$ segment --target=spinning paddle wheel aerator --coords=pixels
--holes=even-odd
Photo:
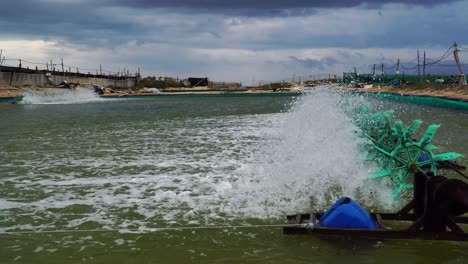
[[[394,184],[393,195],[395,199],[401,194],[402,190],[413,188],[412,179],[408,179],[414,172],[419,171],[426,173],[430,171],[435,175],[440,162],[448,161],[464,156],[455,152],[451,152],[436,154],[432,152],[438,149],[435,145],[431,144],[437,130],[441,126],[433,124],[429,126],[419,141],[414,139],[414,135],[422,123],[422,120],[414,120],[408,127],[404,127],[402,120],[394,120],[394,112],[390,111],[368,114],[367,108],[363,112],[364,118],[359,120],[357,123],[362,129],[364,137],[370,140],[371,144],[367,146],[368,155],[367,160],[375,161],[380,170],[371,174],[371,178],[378,179],[378,178],[389,177]]]

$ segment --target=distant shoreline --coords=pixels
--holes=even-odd
[[[220,89],[214,90],[203,88],[182,89],[178,88],[161,89],[161,91],[154,93],[143,90],[134,91],[128,90],[115,91],[111,90],[99,96],[103,98],[133,98],[164,97],[173,96],[181,97],[185,96],[190,97],[206,97],[265,96],[295,96],[300,95],[304,92],[300,89],[270,90],[253,89],[228,89],[224,90]],[[341,84],[331,84],[331,89],[338,89],[354,93],[374,95],[385,94],[390,94],[396,96],[406,96],[429,97],[455,101],[468,103],[468,86],[458,87],[428,87],[421,89],[409,86],[396,87],[390,86],[382,86],[362,88],[351,88]],[[69,91],[69,89],[57,88],[41,88],[35,87],[21,88],[5,85],[0,85],[0,102],[13,102],[22,97],[24,92],[60,92]]]
[[[398,87],[388,86],[365,88],[348,88],[344,86],[338,86],[342,89],[353,92],[358,93],[363,93],[376,94],[383,93],[396,95],[401,96],[409,96],[430,97],[457,101],[468,102],[468,86],[456,87],[429,87],[421,89],[416,89],[413,87]]]
[[[161,91],[155,92],[150,92],[142,90],[137,91],[127,90],[118,90],[118,91],[107,89],[105,93],[97,96],[104,98],[114,99],[117,98],[139,98],[162,97],[258,97],[281,96],[298,96],[302,94],[302,91],[295,89],[287,89],[281,91],[248,89],[227,90],[195,89],[183,89],[185,90],[175,89],[161,89]],[[72,91],[72,89],[62,88],[47,88],[29,87],[20,89],[15,87],[4,85],[0,85],[0,103],[17,103],[21,101],[25,93],[52,94]],[[91,91],[91,88],[82,87],[78,87],[74,89],[87,89]]]
[[[301,92],[297,91],[243,91],[201,91],[191,92],[185,91],[187,92],[171,92],[149,93],[144,93],[122,94],[105,94],[100,96],[103,98],[129,98],[142,97],[140,98],[149,97],[159,97],[176,96],[183,97],[181,96],[200,97],[226,97],[233,96],[231,97],[240,96],[294,96],[301,95]]]

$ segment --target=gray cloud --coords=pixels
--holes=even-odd
[[[436,0],[326,0],[298,0],[294,1],[282,0],[239,0],[235,1],[217,0],[201,0],[197,1],[189,0],[109,0],[104,3],[111,4],[118,4],[131,7],[154,8],[163,8],[161,7],[176,8],[205,9],[254,9],[258,10],[275,9],[312,8],[346,8],[359,6],[376,7],[386,4],[397,3],[412,5],[431,6],[458,1],[460,0],[448,0],[444,1]]]
[[[0,19],[0,40],[53,40],[57,46],[69,47],[69,53],[58,55],[72,57],[76,50],[83,53],[89,50],[103,49],[106,55],[101,59],[103,63],[116,64],[132,63],[154,71],[178,74],[189,72],[212,72],[222,76],[224,71],[230,74],[245,69],[244,75],[264,69],[265,76],[276,76],[287,70],[314,70],[327,71],[344,61],[348,65],[369,64],[394,61],[396,54],[382,56],[368,53],[368,49],[379,48],[388,50],[406,48],[413,50],[429,47],[444,50],[455,40],[468,45],[468,35],[459,33],[464,31],[468,20],[466,16],[460,15],[468,12],[467,2],[455,1],[390,0],[386,1],[355,0],[301,1],[273,0],[269,1],[159,0],[153,1],[131,0],[80,0],[70,1],[38,0],[34,1],[2,1],[2,15]],[[301,50],[335,48],[337,54],[315,54],[310,56]],[[212,61],[205,56],[192,54],[193,49],[215,50]],[[236,52],[244,53],[243,61],[233,62],[237,56]],[[263,51],[273,51],[260,59],[254,56]],[[161,46],[172,47],[163,54],[159,51]],[[215,57],[226,51],[235,55]],[[137,50],[145,50],[142,54],[136,56]],[[281,58],[277,57],[276,51],[281,52]],[[385,5],[393,3],[400,5]]]
[[[201,0],[197,1],[189,0],[108,0],[100,3],[106,5],[118,5],[133,8],[156,9],[166,8],[171,9],[175,9],[179,12],[192,13],[211,13],[228,15],[249,16],[253,17],[270,16],[305,16],[313,14],[319,9],[353,8],[354,7],[370,8],[372,9],[379,8],[386,4],[402,4],[410,6],[420,6],[431,7],[444,4],[448,4],[463,0],[447,0],[443,1],[437,0],[298,0],[294,1],[282,0],[239,0],[235,1],[217,0]]]
[[[312,9],[318,8],[357,7],[378,7],[388,3],[401,3],[429,7],[439,4],[445,4],[458,1],[414,0],[383,0],[379,1],[359,0],[348,0],[316,1],[311,0],[289,1],[283,0],[239,1],[203,0],[199,1],[179,0],[106,0],[102,1],[80,0],[69,2],[46,0],[38,1],[2,1],[2,10],[9,10],[0,16],[0,38],[12,38],[19,37],[29,39],[63,39],[77,44],[98,45],[113,47],[134,40],[141,42],[168,43],[180,46],[182,42],[193,47],[211,47],[261,49],[283,48],[332,47],[395,47],[420,45],[422,41],[434,44],[453,40],[452,33],[463,27],[461,21],[452,21],[448,18],[438,18],[437,22],[426,19],[426,24],[420,19],[402,18],[394,19],[389,15],[381,20],[379,30],[371,29],[367,32],[344,30],[339,34],[331,34],[326,32],[328,20],[316,21],[316,25],[305,24],[292,27],[286,25],[276,31],[259,34],[270,34],[261,41],[250,39],[232,39],[233,32],[227,31],[223,24],[225,19],[231,11],[246,15],[258,16],[258,19],[271,19],[271,17],[261,15],[262,12],[285,12],[291,15],[280,19],[286,19],[295,15],[304,15],[307,19],[315,14]],[[247,20],[242,17],[242,23],[235,20],[228,26],[245,25],[256,22]],[[310,27],[324,28],[324,35],[308,31]],[[369,25],[356,23],[356,29],[361,29]],[[464,41],[464,35],[459,35],[457,40]],[[199,10],[213,13],[198,14]],[[355,23],[350,19],[349,24]]]
[[[304,59],[300,59],[294,56],[289,57],[293,62],[301,64],[305,69],[318,70],[322,70],[322,71],[338,63],[339,63],[337,59],[333,57],[326,57],[319,59],[312,59],[308,58]]]

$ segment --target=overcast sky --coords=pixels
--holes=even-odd
[[[97,69],[101,63],[104,69],[116,71],[126,68],[134,72],[140,67],[143,75],[169,76],[184,78],[192,76],[207,76],[213,80],[252,82],[291,79],[293,75],[306,76],[328,73],[340,74],[356,66],[359,71],[369,71],[374,63],[385,63],[390,68],[399,57],[403,62],[412,61],[416,56],[417,49],[426,50],[428,58],[439,58],[455,40],[462,46],[468,48],[468,1],[402,0],[303,0],[299,1],[279,0],[243,0],[237,1],[203,0],[16,0],[12,1],[1,1],[0,32],[0,46],[8,64],[18,64],[11,58],[44,63],[51,60],[57,63],[63,58],[65,64],[86,69]],[[468,51],[460,54],[462,62],[468,63]]]

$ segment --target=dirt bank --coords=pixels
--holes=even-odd
[[[22,93],[21,89],[12,86],[6,85],[0,85],[0,97],[15,97],[21,95]]]

